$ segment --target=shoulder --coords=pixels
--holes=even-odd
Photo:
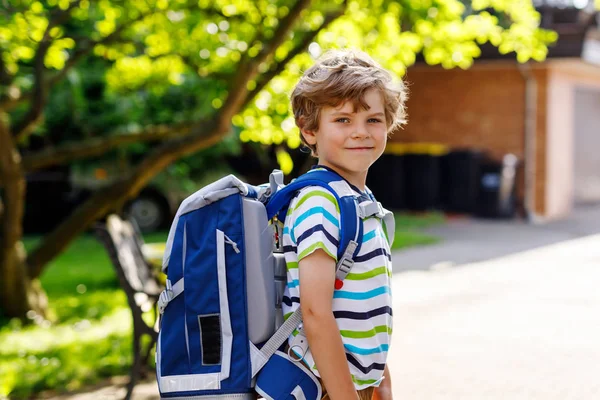
[[[325,188],[317,186],[308,186],[298,191],[296,195],[289,205],[288,216],[290,213],[297,215],[310,210],[319,210],[326,211],[333,214],[339,214],[339,205],[335,197],[331,191]]]

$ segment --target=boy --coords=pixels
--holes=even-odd
[[[380,219],[374,217],[364,220],[364,232],[361,249],[350,272],[339,289],[334,289],[340,214],[335,198],[326,190],[319,187],[307,187],[299,192],[290,205],[285,221],[283,241],[288,272],[283,308],[286,316],[302,305],[304,330],[310,347],[303,360],[321,380],[330,400],[371,399],[374,393],[380,399],[391,399],[391,379],[386,363],[392,328],[390,280],[392,270],[390,248]],[[394,87],[390,74],[361,51],[334,51],[326,54],[300,79],[291,96],[292,107],[303,142],[318,159],[318,168],[327,168],[340,175],[359,198],[373,199],[365,184],[368,168],[383,154],[388,133],[405,122],[405,87],[401,82]]]

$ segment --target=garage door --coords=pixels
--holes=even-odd
[[[575,119],[575,160],[574,199],[576,204],[589,203],[600,203],[600,90],[596,90],[577,88],[575,94],[575,111],[574,115]]]

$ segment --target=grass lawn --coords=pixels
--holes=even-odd
[[[131,361],[131,337],[132,321],[124,292],[119,288],[118,281],[107,254],[99,242],[92,235],[84,235],[78,239],[60,256],[47,267],[41,279],[49,300],[51,318],[55,323],[43,322],[32,326],[22,327],[19,321],[0,320],[0,398],[28,398],[34,393],[47,389],[74,390],[105,377],[121,374],[128,374]],[[148,242],[165,241],[167,236],[166,232],[145,236]],[[32,248],[40,238],[26,238],[25,243],[26,248]]]
[[[442,213],[432,212],[429,213],[417,214],[395,213],[395,223],[396,227],[395,234],[395,239],[391,250],[396,250],[409,247],[432,244],[437,243],[440,239],[437,237],[421,232],[421,229],[434,225],[441,224],[446,220]]]
[[[18,321],[0,320],[0,397],[25,398],[43,390],[52,389],[72,391],[109,376],[128,374],[131,361],[131,318],[124,293],[120,290],[117,279],[105,250],[92,235],[84,235],[77,240],[59,257],[52,262],[41,277],[42,284],[48,294],[52,324],[45,322],[23,328]],[[434,243],[439,239],[419,232],[422,228],[443,222],[443,215],[433,213],[420,215],[397,214],[396,219],[396,236],[393,249]],[[145,236],[146,242],[164,242],[168,233],[164,232]],[[39,238],[27,238],[25,244],[27,248],[32,248]]]

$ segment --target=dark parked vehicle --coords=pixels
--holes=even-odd
[[[26,176],[27,186],[24,220],[24,234],[42,234],[50,231],[66,218],[96,190],[108,183],[104,179],[87,180],[74,179],[71,167],[53,167],[31,173]],[[142,190],[136,198],[126,204],[124,211],[135,220],[143,232],[149,232],[168,228],[178,206],[184,195],[174,196],[177,191],[170,191],[152,184]]]

